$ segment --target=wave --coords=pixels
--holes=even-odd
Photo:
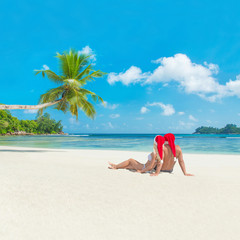
[[[86,137],[91,136],[89,135],[66,135],[69,136],[73,137],[77,136]]]

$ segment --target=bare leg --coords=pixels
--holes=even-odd
[[[123,169],[127,168],[130,164],[130,159],[127,160],[118,164],[114,164],[110,162],[109,163],[110,166],[108,167],[111,169]]]
[[[128,169],[139,170],[143,168],[143,164],[142,164],[131,158],[127,160],[118,164],[117,165],[110,162],[109,163],[110,166],[108,167],[111,169]]]

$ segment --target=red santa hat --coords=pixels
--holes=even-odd
[[[171,149],[174,156],[175,158],[176,156],[175,142],[175,138],[174,134],[170,133],[169,133],[165,135],[164,136],[165,141],[167,141]]]
[[[157,146],[158,152],[161,159],[162,161],[163,153],[163,145],[165,141],[165,138],[159,135],[157,135],[154,140],[154,142]]]

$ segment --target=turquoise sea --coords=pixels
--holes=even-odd
[[[70,135],[42,136],[0,136],[0,146],[12,146],[33,147],[46,148],[69,149],[97,149],[95,150],[103,149],[137,151],[144,151],[151,152],[153,144],[154,134],[68,134]],[[176,144],[180,145],[184,153],[209,153],[236,154],[240,154],[240,135],[222,135],[208,134],[204,135],[186,134],[175,134],[176,138]]]

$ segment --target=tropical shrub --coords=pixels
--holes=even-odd
[[[39,117],[35,120],[20,120],[17,118],[12,116],[10,112],[7,110],[0,110],[0,134],[12,133],[21,131],[23,132],[37,134],[55,134],[62,132],[63,127],[61,123],[61,121],[57,121],[53,119],[51,119],[50,114],[46,113],[42,116]]]

